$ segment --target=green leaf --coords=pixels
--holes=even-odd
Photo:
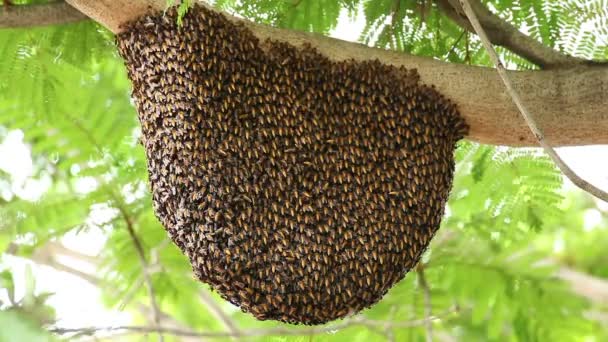
[[[12,342],[16,341],[39,342],[55,341],[56,339],[46,332],[42,328],[26,315],[15,310],[9,310],[7,311],[0,311],[0,337],[0,342]]]
[[[7,232],[3,231],[0,231],[0,254],[4,253],[12,241],[12,236],[10,236]]]
[[[12,273],[8,270],[3,270],[5,271],[0,272],[0,288],[6,289],[8,297],[11,304],[16,304],[15,291],[14,282]]]

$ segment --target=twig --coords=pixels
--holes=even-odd
[[[150,264],[155,265],[155,264],[159,264],[159,253],[163,250],[168,246],[169,246],[171,241],[169,238],[165,238],[163,241],[156,246],[150,250]]]
[[[223,324],[227,331],[233,334],[237,337],[242,336],[237,324],[228,316],[209,294],[207,291],[202,290],[198,293],[201,299],[209,311]]]
[[[543,44],[535,39],[526,35],[518,30],[519,29],[493,13],[479,0],[471,0],[470,4],[478,15],[478,20],[486,30],[488,40],[494,44],[499,45],[526,59],[544,69],[587,64],[593,64],[594,62],[564,54],[563,53]],[[435,0],[439,9],[443,13],[459,26],[471,32],[476,31],[470,20],[467,20],[468,15],[463,12],[463,6],[458,5],[459,0]]]
[[[165,238],[160,244],[155,247],[150,249],[150,260],[147,265],[148,274],[151,275],[157,272],[162,272],[162,266],[159,262],[159,252],[168,246],[170,242],[169,238]],[[145,275],[141,275],[143,276],[138,276],[136,285],[133,285],[131,289],[124,295],[118,307],[122,311],[126,307],[133,298],[136,293],[145,280]]]
[[[396,341],[394,332],[391,327],[387,326],[385,326],[385,333],[388,342],[394,342]],[[391,307],[388,315],[388,319],[392,321],[394,317],[397,310],[397,305],[392,305]]]
[[[424,266],[421,264],[419,264],[416,270],[418,278],[418,282],[423,291],[424,296],[425,318],[432,317],[432,308],[430,288],[426,280],[424,270]],[[425,323],[426,333],[426,342],[433,342],[433,336],[432,321],[428,319]]]
[[[143,286],[144,279],[142,276],[138,276],[134,284],[131,283],[131,287],[127,293],[121,298],[120,302],[117,306],[117,307],[119,311],[123,311],[132,300],[135,296],[135,295],[141,286]]]
[[[456,48],[458,44],[465,35],[467,32],[466,28],[465,30],[464,28],[462,32],[457,39],[453,44],[448,52],[447,51],[446,57],[449,57],[455,49]]]
[[[608,203],[608,193],[594,186],[577,175],[560,157],[547,140],[537,124],[535,120],[523,103],[518,93],[515,89],[507,73],[506,69],[502,63],[487,36],[468,0],[459,0],[468,18],[477,34],[480,38],[491,59],[495,65],[498,73],[505,84],[506,89],[525,120],[530,129],[544,150],[556,164],[563,174],[577,186],[583,190]]]
[[[401,2],[400,0],[394,0],[393,2],[393,6],[391,12],[391,20],[390,24],[394,27],[395,23],[395,17],[399,14]]]
[[[163,333],[176,336],[183,336],[207,338],[215,338],[238,337],[246,336],[249,337],[272,336],[304,336],[312,334],[332,333],[332,332],[357,326],[364,326],[370,328],[411,328],[423,325],[430,321],[440,320],[454,313],[459,311],[458,308],[451,308],[440,315],[428,317],[423,319],[409,321],[391,322],[367,319],[363,316],[345,320],[340,323],[320,327],[302,328],[294,328],[282,327],[267,329],[256,329],[242,330],[237,336],[232,332],[196,332],[180,329],[161,326],[157,327],[145,326],[115,326],[80,328],[58,328],[50,329],[50,332],[61,335],[75,333],[87,335],[92,335],[99,332],[105,332],[128,331],[135,333]]]
[[[36,253],[29,259],[38,264],[48,266],[60,271],[68,273],[87,281],[92,284],[99,286],[102,284],[102,280],[86,272],[79,270],[75,268],[56,261],[54,257],[49,255],[48,257],[40,256]]]
[[[470,65],[471,64],[470,47],[470,38],[469,34],[467,34],[465,40],[465,57],[464,61],[468,64]]]
[[[40,265],[48,266],[80,278],[96,286],[102,286],[102,280],[96,276],[78,269],[68,266],[56,260],[55,254],[65,255],[77,260],[88,262],[97,267],[99,260],[94,257],[69,249],[59,243],[50,241],[44,247],[37,249],[28,259]],[[201,298],[215,318],[223,323],[226,329],[231,332],[236,336],[242,336],[238,328],[238,324],[225,314],[216,302],[209,296],[207,292],[200,291]],[[155,269],[155,265],[158,265],[159,251],[167,247],[170,243],[170,239],[166,239],[155,247],[150,250],[151,257],[148,266],[149,274],[160,271]],[[119,310],[123,310],[132,300],[138,288],[144,284],[144,277],[138,277],[137,282],[127,294],[123,298],[118,306]],[[7,249],[7,253],[16,256],[23,257],[18,254],[20,248],[19,244],[11,243]],[[161,310],[159,316],[164,323],[169,323],[175,327],[179,324]],[[140,303],[136,303],[139,307],[140,311],[153,314],[153,308],[145,307]]]
[[[75,251],[66,247],[61,243],[57,241],[50,241],[45,244],[45,249],[47,249],[50,254],[57,254],[61,256],[67,257],[88,263],[92,265],[96,264],[98,260],[98,257],[93,255],[85,254],[81,252]]]
[[[393,4],[393,7],[391,11],[390,26],[390,38],[392,49],[395,50],[396,46],[395,42],[396,40],[395,35],[396,21],[396,17],[399,13],[400,9],[400,0],[395,0]]]
[[[128,214],[123,206],[115,196],[116,205],[124,220],[125,221],[127,230],[132,240],[137,252],[139,260],[141,264],[145,283],[147,288],[153,313],[153,319],[155,327],[160,327],[160,310],[156,299],[156,295],[149,271],[148,262],[146,261],[145,252],[140,240],[135,232],[131,218]],[[159,330],[159,341],[163,342],[164,338],[161,332]]]

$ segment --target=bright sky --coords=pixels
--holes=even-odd
[[[99,293],[96,287],[77,277],[48,268],[33,266],[39,292],[47,291],[56,293],[49,301],[57,310],[58,324],[63,327],[78,327],[128,324],[131,318],[128,314],[104,308],[99,298]],[[29,147],[23,143],[23,133],[17,130],[9,132],[0,145],[0,169],[10,174],[12,179],[9,191],[4,184],[0,183],[0,197],[8,198],[11,193],[23,198],[34,200],[41,195],[50,183],[49,179],[36,180],[31,178],[33,170]],[[559,152],[567,163],[581,176],[590,182],[604,189],[608,189],[608,146],[588,146],[586,147],[560,148]],[[104,242],[103,235],[93,230],[86,233],[68,235],[61,241],[68,247],[84,253],[100,250]],[[361,15],[353,21],[349,21],[348,14],[344,10],[340,17],[338,27],[330,34],[334,37],[355,42],[363,29],[364,19]],[[24,271],[27,262],[6,256],[0,269],[8,267],[14,270],[17,282],[16,286],[18,290],[23,288]],[[597,219],[597,213],[591,212],[588,216],[590,221]],[[23,291],[17,291],[18,298],[23,295]],[[608,210],[607,204],[602,204],[604,210]],[[0,290],[0,297],[7,295]]]

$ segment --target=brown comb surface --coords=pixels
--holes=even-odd
[[[455,107],[432,88],[419,84],[416,72],[384,65],[377,62],[331,61],[308,46],[299,49],[284,43],[257,40],[250,31],[205,8],[193,7],[183,19],[183,26],[177,27],[175,10],[141,18],[116,38],[120,53],[125,59],[142,128],[155,212],[176,245],[188,256],[197,277],[217,290],[223,297],[259,319],[274,319],[292,323],[319,324],[354,313],[375,303],[415,265],[438,228],[452,183],[455,144],[467,130]]]

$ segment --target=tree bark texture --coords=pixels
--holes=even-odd
[[[57,3],[41,4],[22,6],[20,5],[0,6],[0,29],[5,28],[14,28],[25,27],[42,26],[71,23],[87,19],[86,15],[76,9],[68,4],[63,2]]]

